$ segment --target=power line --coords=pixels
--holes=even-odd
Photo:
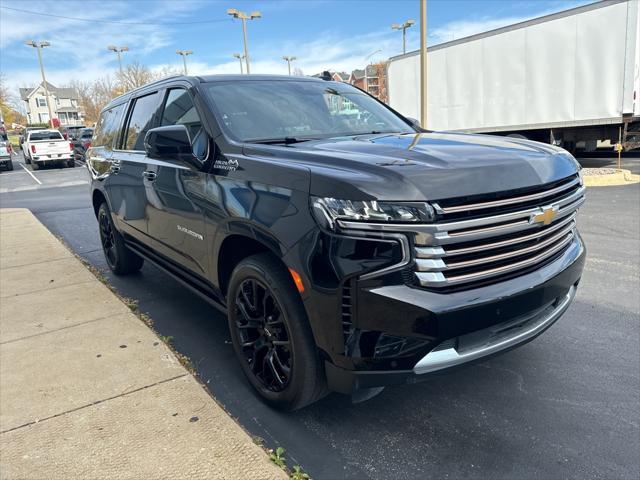
[[[92,19],[86,18],[73,17],[51,14],[20,9],[4,6],[0,6],[0,8],[28,14],[55,18],[94,23],[116,24],[125,25],[163,25],[167,26],[174,25],[188,25],[195,24],[218,23],[232,21],[232,20],[226,18],[184,22],[151,22],[147,21],[143,22],[126,22],[111,20]]]

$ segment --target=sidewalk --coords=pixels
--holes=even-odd
[[[165,478],[286,479],[286,473],[270,462],[266,454],[222,409],[176,359],[170,350],[105,286],[101,283],[26,209],[2,209],[0,213],[0,479],[70,479],[81,478],[154,479]]]

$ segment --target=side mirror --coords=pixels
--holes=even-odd
[[[411,125],[415,127],[416,129],[421,130],[421,126],[420,121],[414,118],[410,117],[405,117],[411,124]]]
[[[199,163],[193,152],[191,141],[187,128],[183,125],[169,125],[151,129],[145,134],[144,145],[147,156],[154,159],[186,162],[192,165],[198,165]]]

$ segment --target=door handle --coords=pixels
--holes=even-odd
[[[121,166],[121,162],[119,161],[112,161],[110,166],[109,168],[111,173],[115,174],[119,173]]]
[[[144,171],[142,174],[146,179],[150,181],[154,181],[156,178],[156,173],[152,171]]]

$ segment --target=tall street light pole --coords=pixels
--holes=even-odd
[[[244,73],[243,68],[243,61],[245,57],[239,53],[234,53],[233,56],[239,60],[240,69],[240,73],[242,74]]]
[[[184,70],[184,74],[188,76],[188,73],[186,59],[187,56],[193,54],[193,50],[176,50],[177,54],[182,56],[183,60]]]
[[[296,60],[297,60],[297,57],[293,56],[285,56],[281,57],[287,62],[288,68],[288,75],[291,76],[291,63]]]
[[[403,54],[406,53],[406,30],[415,24],[415,20],[410,19],[408,20],[402,24],[392,24],[391,28],[394,29],[398,30],[402,30],[403,40]]]
[[[111,51],[115,52],[117,55],[119,66],[120,77],[121,76],[122,76],[123,71],[122,66],[121,54],[124,52],[129,51],[129,50],[128,46],[124,46],[118,47],[113,45],[109,45],[107,48]]]
[[[49,120],[50,126],[54,128],[53,120],[53,116],[51,106],[51,100],[45,76],[41,52],[41,49],[47,47],[51,45],[48,41],[41,41],[37,42],[33,40],[25,42],[26,45],[36,48],[41,74],[43,85],[45,91],[47,108],[48,108]]]
[[[244,55],[246,66],[247,74],[250,74],[250,63],[248,50],[247,29],[246,25],[246,21],[255,19],[263,17],[259,11],[250,12],[252,13],[247,14],[236,9],[228,9],[227,14],[242,21],[243,30],[244,48]]]
[[[421,116],[420,120],[422,129],[427,129],[427,48],[426,44],[427,40],[427,0],[420,0],[420,62],[420,66]]]

